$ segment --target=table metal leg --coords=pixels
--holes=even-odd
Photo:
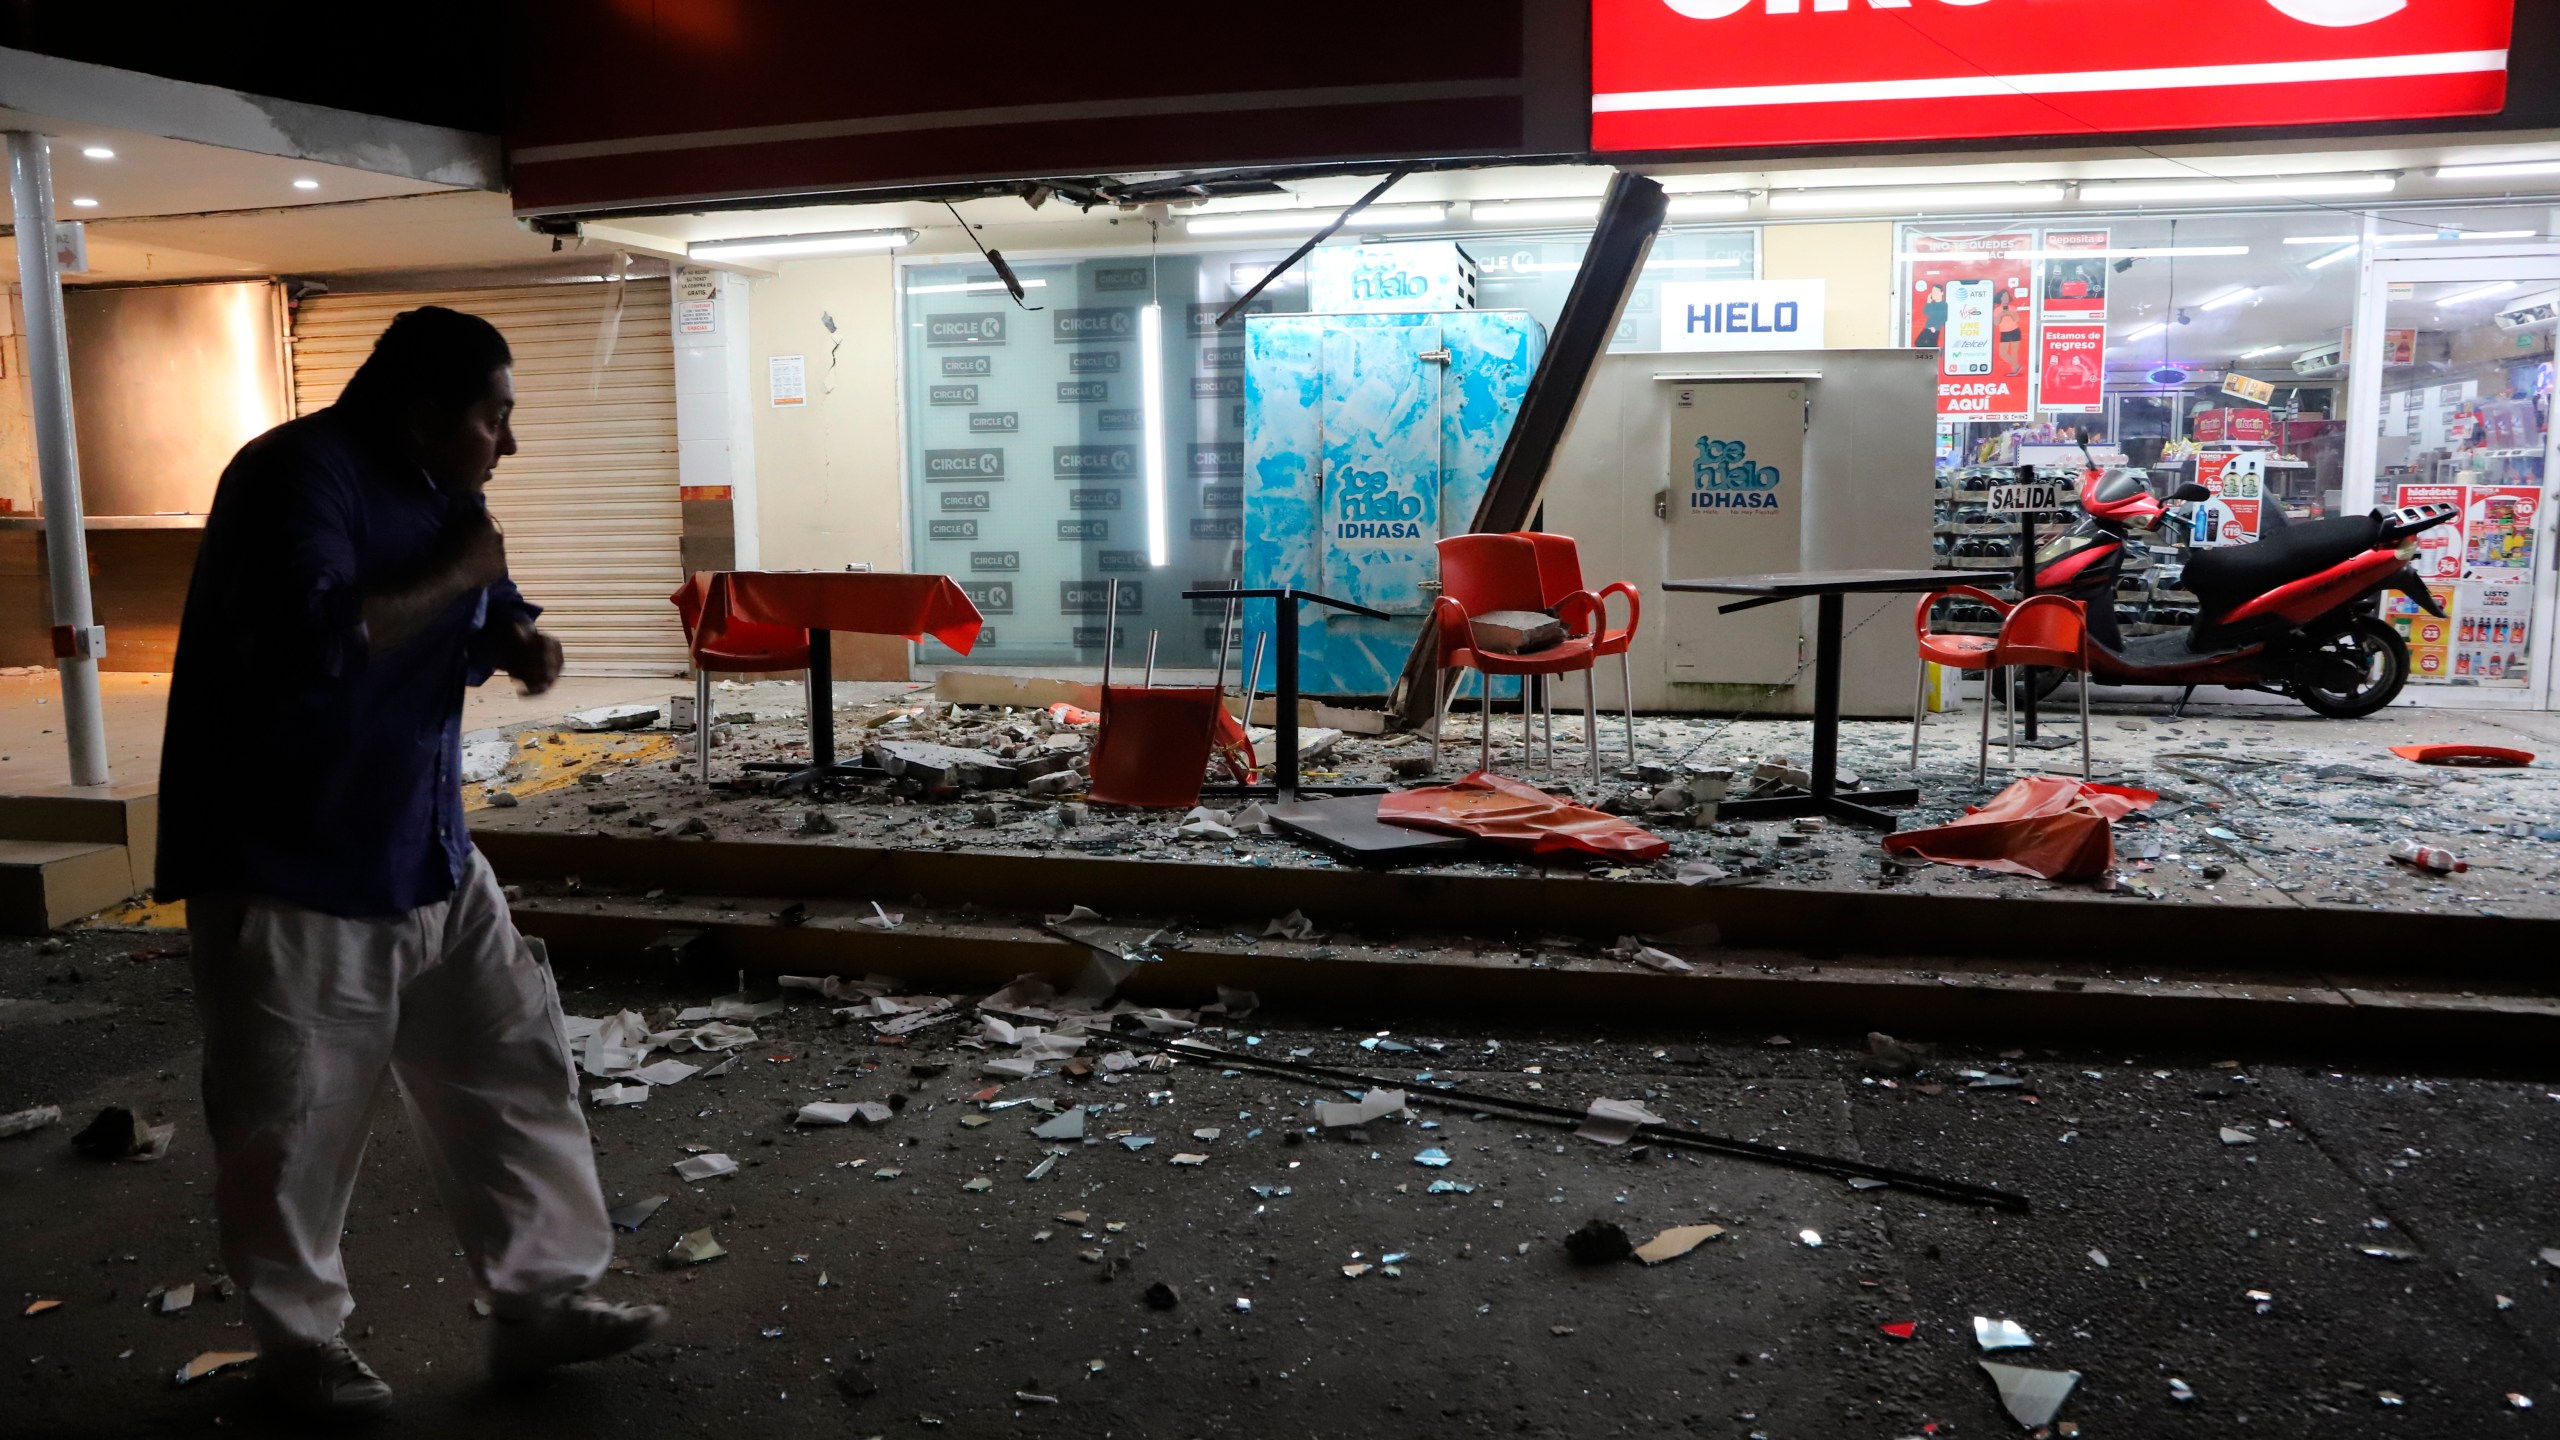
[[[695,693],[696,703],[696,728],[698,767],[702,784],[707,789],[711,784],[711,750],[712,746],[711,725],[711,683],[708,670],[697,664]]]
[[[808,632],[809,666],[807,686],[810,726],[810,768],[822,774],[835,765],[835,738],[833,726],[831,634],[825,630],[813,629]]]
[[[1285,803],[1297,800],[1299,784],[1298,721],[1299,660],[1298,607],[1293,591],[1274,600],[1274,625],[1277,641],[1274,739],[1276,798]]]
[[[1843,598],[1838,592],[1819,595],[1815,664],[1815,708],[1811,766],[1812,795],[1827,803],[1835,793],[1839,717]]]

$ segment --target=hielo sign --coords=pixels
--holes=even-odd
[[[1593,149],[1603,152],[2202,129],[2376,121],[2494,113],[2504,105],[2514,0],[1827,0],[1592,0]],[[2128,50],[2108,40],[2131,21],[2146,35],[2178,38],[2166,48]]]
[[[1825,282],[1818,280],[1674,282],[1661,285],[1661,347],[1664,351],[1711,352],[1823,348],[1825,344]]]

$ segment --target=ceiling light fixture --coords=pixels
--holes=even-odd
[[[1895,258],[1905,262],[1945,261],[1952,256],[2020,260],[2132,259],[2248,256],[2253,248],[2246,245],[2229,246],[2174,246],[2103,250],[2053,250],[2029,248],[2010,250],[1899,252]]]
[[[2121,338],[2125,342],[2134,342],[2165,333],[2169,328],[2168,322],[2162,321],[2149,324],[2125,333]]]
[[[911,244],[919,233],[912,229],[880,230],[814,233],[794,236],[748,237],[691,243],[687,248],[687,257],[699,259],[803,256],[893,250]]]
[[[2448,180],[2483,179],[2554,174],[2560,174],[2560,159],[2535,160],[2461,164],[2441,166],[2432,171],[2434,178]]]
[[[2321,269],[2338,262],[2356,257],[2361,251],[2360,244],[2350,243],[2341,248],[2313,259],[2307,263],[2306,268],[2312,270]]]
[[[2288,344],[2262,345],[2240,353],[2235,359],[2243,361],[2291,348]]]
[[[2201,304],[2199,308],[2204,311],[2215,311],[2240,302],[2255,294],[2258,287],[2250,286],[2242,286]]]
[[[309,191],[318,189],[320,184],[318,180],[310,178],[298,178],[292,181],[292,187],[298,190]]]
[[[2127,202],[2220,201],[2238,199],[2374,195],[2391,193],[2397,186],[2397,177],[2386,174],[2326,174],[2238,179],[2211,179],[2184,181],[2091,182],[2080,187],[2080,202],[2093,205]]]
[[[2060,204],[2069,194],[2063,185],[2023,185],[1991,187],[1938,186],[1883,189],[1844,187],[1776,192],[1769,197],[1769,209],[1777,213],[1836,213],[1849,211],[1891,213],[1991,209]]]
[[[2461,304],[2509,292],[2520,288],[2520,282],[2495,282],[2439,298],[2435,303],[2440,306]]]
[[[1602,201],[1595,197],[1476,202],[1471,208],[1471,219],[1477,223],[1526,223],[1597,220]]]
[[[1741,214],[1750,210],[1751,198],[1746,192],[1675,195],[1668,200],[1666,216],[1673,219]]]
[[[92,197],[74,197],[70,203],[76,208],[96,208],[100,202]]]
[[[908,287],[904,293],[912,295],[1001,291],[1007,288],[1002,280],[978,281],[912,286]],[[1020,282],[1025,289],[1046,288],[1046,279],[1025,279]]]
[[[113,149],[103,146],[90,146],[83,149],[82,154],[87,158],[95,160],[110,160],[116,158],[116,153]]]
[[[1324,228],[1343,212],[1340,206],[1320,208],[1245,212],[1197,216],[1184,219],[1186,232],[1198,235],[1225,235],[1311,233]],[[1358,230],[1444,224],[1448,211],[1444,204],[1374,205],[1354,215],[1345,228]]]

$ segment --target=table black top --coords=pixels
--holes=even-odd
[[[1897,569],[1876,568],[1800,572],[1662,581],[1664,591],[1765,596],[1779,598],[1836,593],[1922,593],[1951,585],[1975,583],[1984,575],[1981,571]]]

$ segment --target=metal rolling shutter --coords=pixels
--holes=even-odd
[[[669,594],[679,585],[681,520],[669,297],[665,279],[461,291],[312,296],[300,303],[294,322],[294,383],[297,414],[331,404],[394,314],[431,303],[484,316],[503,331],[514,354],[515,429],[521,452],[501,462],[489,491],[490,509],[505,531],[511,574],[528,598],[545,608],[542,624],[562,640],[568,675],[680,675],[688,660]]]

